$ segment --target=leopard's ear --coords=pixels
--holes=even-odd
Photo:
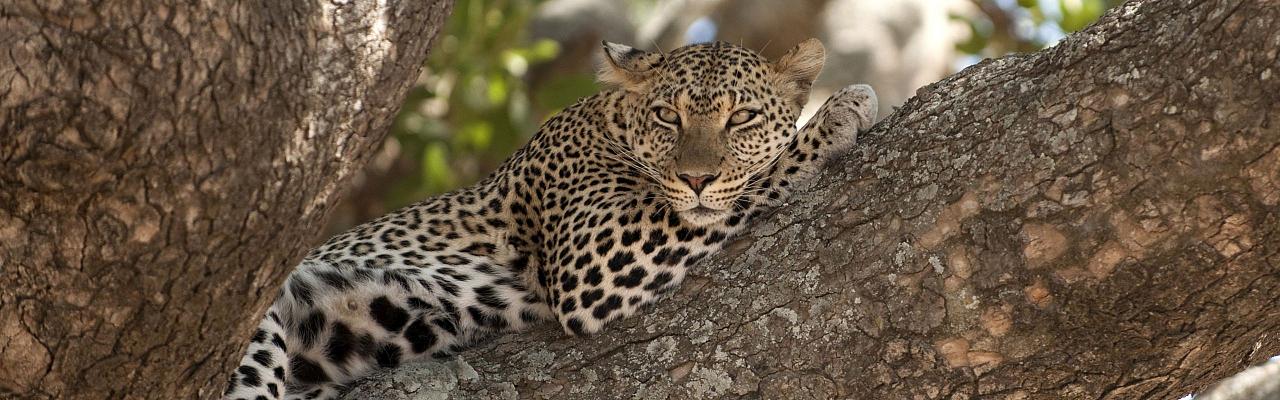
[[[664,59],[663,54],[646,52],[626,45],[602,41],[604,51],[603,56],[604,61],[598,72],[598,80],[603,83],[626,89],[636,89],[644,84]]]
[[[787,96],[801,107],[806,102],[813,83],[822,69],[825,61],[825,48],[819,40],[812,38],[799,44],[784,55],[774,64],[775,70],[775,83],[783,92]]]

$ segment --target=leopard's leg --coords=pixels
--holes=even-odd
[[[763,192],[762,197],[754,197],[743,214],[751,216],[769,208],[778,206],[785,202],[796,189],[796,185],[809,182],[829,161],[849,152],[854,145],[859,132],[870,128],[875,121],[878,109],[878,100],[873,88],[864,84],[845,86],[830,97],[798,133],[795,139],[778,161],[763,174],[758,182],[759,187]]]
[[[605,219],[622,218],[630,221],[618,229],[594,230],[589,228],[582,235],[564,234],[569,239],[554,241],[562,244],[548,250],[550,254],[562,254],[561,262],[547,266],[548,304],[566,334],[577,336],[591,335],[601,330],[605,324],[634,314],[680,284],[686,275],[687,266],[719,249],[728,234],[724,227],[687,227],[669,207],[652,198],[632,200],[623,206],[613,208],[619,214],[608,214]]]
[[[554,245],[546,250],[557,262],[541,266],[547,269],[545,284],[551,309],[566,334],[578,336],[589,335],[599,331],[609,322],[625,318],[656,302],[662,296],[679,286],[686,276],[688,267],[720,249],[737,229],[723,222],[702,226],[692,225],[680,218],[666,200],[634,191],[635,196],[603,205],[594,212],[571,213],[564,226],[583,226],[581,232],[565,231],[548,241]],[[619,225],[604,229],[596,229],[594,221],[619,221]]]

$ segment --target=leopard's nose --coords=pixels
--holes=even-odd
[[[696,194],[700,194],[702,190],[716,179],[719,175],[705,174],[691,174],[681,173],[677,176],[686,183]]]

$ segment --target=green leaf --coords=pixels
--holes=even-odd
[[[488,100],[489,104],[503,104],[507,102],[508,98],[508,88],[507,77],[493,72],[488,80]]]
[[[531,45],[529,54],[530,62],[534,63],[541,62],[553,59],[560,53],[560,47],[559,43],[553,40],[544,38]]]
[[[455,142],[463,145],[475,150],[483,150],[489,148],[493,138],[493,127],[489,122],[481,120],[479,121],[473,121],[467,124],[459,133],[455,138]]]
[[[448,151],[443,143],[435,142],[428,145],[425,150],[421,162],[423,180],[427,190],[433,193],[438,193],[449,190],[455,187],[454,177],[449,167],[448,156]]]
[[[1065,32],[1074,32],[1084,28],[1099,18],[1106,9],[1106,4],[1101,0],[1059,0],[1059,5],[1063,18],[1058,24],[1061,29]]]

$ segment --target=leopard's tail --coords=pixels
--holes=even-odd
[[[280,294],[258,326],[245,354],[231,377],[223,399],[309,399],[336,399],[349,383],[379,368],[393,367],[401,363],[434,355],[440,357],[447,356],[455,346],[466,341],[454,304],[443,302],[434,296],[430,286],[436,277],[415,270],[362,268],[352,265],[305,261],[287,279]]]
[[[278,307],[274,304],[266,315],[260,322],[249,343],[248,348],[235,371],[231,374],[223,399],[244,399],[248,400],[261,399],[282,399],[286,391],[285,384],[289,372],[288,357],[285,339],[286,332]]]
[[[306,317],[317,308],[317,296],[324,294],[316,289],[305,276],[295,273],[290,275],[277,298],[260,322],[248,345],[245,353],[228,380],[228,385],[223,396],[223,400],[332,399],[340,395],[342,387],[326,372],[324,367],[303,354],[310,347],[325,324]]]

